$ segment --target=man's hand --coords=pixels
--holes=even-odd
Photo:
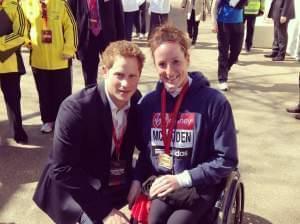
[[[141,191],[141,183],[139,181],[135,180],[133,181],[132,181],[128,196],[127,195],[128,205],[129,209],[131,209],[137,197],[140,195]]]
[[[115,209],[111,209],[113,210],[103,219],[103,223],[106,224],[128,224],[130,223],[128,218],[120,211]]]
[[[287,22],[287,17],[283,16],[281,16],[280,19],[280,23],[282,24]]]
[[[173,175],[165,175],[155,179],[150,189],[150,193],[149,194],[151,198],[155,196],[160,197],[166,196],[169,193],[179,188],[180,187],[175,176]]]

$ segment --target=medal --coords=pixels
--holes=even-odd
[[[110,173],[108,186],[118,186],[126,183],[126,179],[125,172],[126,162],[123,160],[112,160],[111,163]]]
[[[177,100],[176,101],[174,109],[172,113],[171,114],[171,118],[169,123],[167,125],[166,118],[166,90],[164,87],[161,94],[161,121],[162,137],[165,149],[165,153],[159,155],[159,166],[164,167],[168,169],[172,169],[173,165],[173,160],[170,154],[171,143],[173,131],[175,127],[178,113],[184,97],[187,91],[189,86],[189,85],[188,81],[183,87]]]
[[[171,170],[173,166],[173,158],[169,155],[165,153],[161,153],[160,155],[159,153],[158,163],[160,167],[163,167],[168,169]]]

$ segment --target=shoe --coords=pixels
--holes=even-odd
[[[296,114],[295,116],[295,120],[296,119],[300,120],[300,114]]]
[[[28,137],[26,133],[23,128],[15,132],[14,137],[15,141],[18,143],[23,144],[27,144],[28,142]]]
[[[219,89],[223,91],[227,91],[228,90],[228,86],[227,82],[221,82],[221,84],[220,82],[218,86],[219,88]]]
[[[273,57],[272,60],[273,61],[284,61],[284,57],[280,56],[275,56],[277,57]]]
[[[192,40],[191,45],[195,46],[196,44],[196,40]]]
[[[134,38],[138,38],[139,37],[139,33],[133,33],[132,36]]]
[[[265,54],[264,57],[269,58],[273,58],[277,56],[277,54],[275,53],[271,53],[269,54]]]
[[[245,50],[248,54],[251,50],[251,47],[245,47]]]
[[[298,106],[290,107],[286,108],[286,111],[289,113],[300,113],[300,104],[296,105]]]
[[[146,35],[144,34],[140,34],[139,37],[140,41],[141,39],[145,39],[146,37]]]
[[[54,127],[54,122],[46,122],[48,123],[44,123],[41,128],[40,131],[43,133],[51,133],[53,131]]]

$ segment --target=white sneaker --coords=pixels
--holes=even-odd
[[[51,133],[53,131],[54,127],[54,122],[46,122],[48,123],[44,123],[41,128],[40,131],[43,133]]]
[[[146,35],[145,37],[145,34],[140,34],[139,37],[139,39],[145,39]]]
[[[132,36],[134,38],[138,38],[139,37],[139,33],[134,33],[133,31]]]
[[[221,84],[220,82],[218,86],[219,88],[219,89],[223,91],[227,91],[228,90],[228,86],[227,82],[221,82]]]

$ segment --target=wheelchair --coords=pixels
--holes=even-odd
[[[203,218],[200,222],[202,224],[242,224],[244,211],[244,186],[241,180],[240,174],[238,170],[233,170],[228,178],[224,179],[224,187],[213,208]],[[147,216],[142,212],[137,214],[143,214],[143,219],[147,219]],[[132,218],[130,223],[138,223]],[[141,210],[136,209],[139,211]]]
[[[222,191],[211,212],[205,217],[205,221],[200,223],[211,224],[242,224],[244,212],[244,201],[245,197],[244,188],[244,184],[242,183],[240,174],[238,170],[234,170],[227,179],[225,183],[225,187],[223,191]]]

